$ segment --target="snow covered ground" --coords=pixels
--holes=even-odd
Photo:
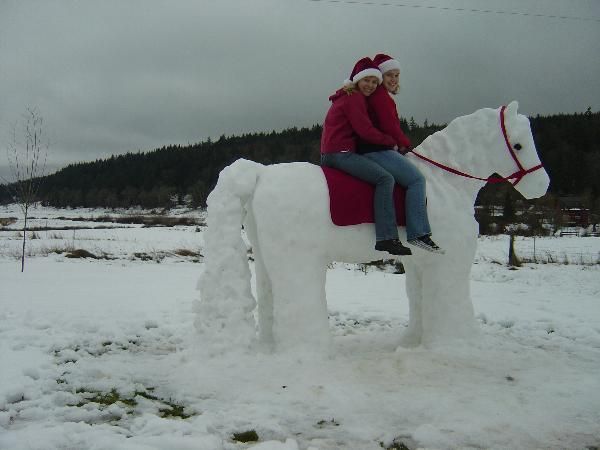
[[[435,348],[397,349],[397,340],[409,319],[403,274],[337,263],[328,273],[327,290],[335,355],[327,359],[303,355],[230,352],[208,357],[193,325],[193,305],[199,296],[195,286],[202,271],[203,226],[152,227],[70,219],[126,215],[102,210],[59,210],[37,208],[30,227],[112,226],[121,228],[38,231],[29,243],[25,272],[20,273],[18,222],[0,229],[0,449],[206,449],[305,450],[407,448],[582,449],[600,446],[600,238],[536,238],[536,264],[527,264],[515,271],[507,268],[508,236],[481,238],[471,281],[473,303],[483,333],[480,342]],[[532,259],[533,239],[518,238],[517,253]],[[67,258],[67,252],[82,248],[103,259]],[[254,430],[260,440],[241,444],[234,434]],[[0,208],[0,217],[20,216],[13,206]],[[173,213],[203,221],[200,211],[179,211]]]

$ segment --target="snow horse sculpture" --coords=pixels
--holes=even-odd
[[[196,327],[204,336],[246,345],[257,337],[254,312],[257,307],[259,341],[284,349],[301,345],[316,349],[329,347],[330,337],[325,289],[327,265],[333,261],[362,262],[391,257],[386,253],[375,251],[373,224],[339,227],[333,224],[330,215],[328,188],[321,167],[307,163],[291,163],[266,166],[251,161],[240,159],[224,169],[208,199],[208,224],[205,236],[205,270],[200,279],[200,299],[196,307]],[[407,157],[420,168],[427,181],[428,211],[433,234],[446,255],[431,254],[414,247],[412,256],[403,257],[410,314],[408,327],[398,344],[406,346],[427,345],[473,336],[477,329],[470,294],[470,272],[477,245],[478,225],[474,217],[474,204],[478,192],[495,172],[511,182],[526,199],[536,198],[545,195],[550,179],[540,163],[527,117],[517,113],[518,103],[513,101],[507,107],[481,109],[469,115],[456,118],[444,129],[430,136]],[[246,244],[241,235],[242,224],[253,248],[256,276],[257,300],[252,296]],[[405,238],[404,228],[399,227],[400,237]]]

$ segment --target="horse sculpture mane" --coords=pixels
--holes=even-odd
[[[291,163],[266,166],[247,160],[238,160],[221,172],[217,185],[208,198],[207,229],[205,233],[205,268],[199,283],[201,298],[196,307],[196,327],[205,338],[217,343],[246,346],[256,341],[282,349],[300,346],[313,349],[329,349],[330,340],[325,285],[327,265],[333,261],[360,262],[389,258],[388,254],[374,250],[374,225],[366,224],[338,227],[331,222],[327,187],[321,168],[308,163]],[[452,339],[473,337],[477,333],[469,287],[469,276],[477,244],[478,226],[474,218],[474,203],[478,192],[485,184],[484,178],[494,173],[507,177],[516,171],[515,165],[537,169],[540,164],[527,117],[517,114],[517,103],[513,102],[505,109],[482,109],[454,120],[444,129],[430,136],[408,156],[419,167],[426,179],[429,218],[435,238],[446,251],[446,255],[433,255],[414,248],[412,256],[403,257],[410,313],[409,326],[398,343],[402,345],[430,345]],[[537,198],[546,192],[550,180],[543,169],[528,173],[515,187],[527,198]],[[250,286],[251,275],[247,258],[247,246],[242,236],[243,225],[254,254],[257,298],[253,297]],[[458,175],[428,162],[415,154],[477,176],[473,178]],[[400,238],[405,238],[405,228],[399,227]],[[517,153],[506,146],[510,143],[519,149]],[[254,314],[257,307],[258,335]]]

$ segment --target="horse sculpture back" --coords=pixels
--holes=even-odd
[[[238,160],[221,172],[217,185],[208,198],[208,225],[205,235],[205,269],[200,280],[201,298],[197,305],[196,328],[208,339],[230,345],[249,346],[257,337],[254,310],[258,306],[258,337],[260,342],[282,349],[300,346],[315,350],[329,349],[330,338],[325,290],[327,265],[333,261],[360,262],[389,258],[388,254],[374,250],[374,225],[368,224],[339,227],[333,224],[330,217],[327,185],[320,167],[307,163],[294,163],[266,166],[247,160]],[[513,102],[504,109],[481,109],[470,115],[457,118],[444,129],[427,138],[413,153],[408,155],[426,176],[429,219],[436,239],[446,251],[446,255],[435,255],[413,248],[413,255],[402,258],[406,271],[406,284],[410,311],[409,326],[399,341],[402,346],[429,345],[453,339],[473,337],[477,333],[469,287],[469,276],[477,244],[478,226],[474,218],[474,201],[486,178],[494,172],[508,178],[518,170],[521,177],[515,187],[528,199],[544,195],[550,182],[545,170],[526,171],[530,168],[540,169],[540,163],[527,118],[517,113],[517,103]],[[244,224],[254,254],[257,300],[252,296],[246,244],[240,232]],[[404,228],[398,228],[401,238],[405,238]],[[424,158],[442,163],[437,166]],[[452,170],[441,170],[442,165]]]

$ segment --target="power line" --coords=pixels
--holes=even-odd
[[[379,2],[364,0],[307,0],[314,2],[337,4],[366,5],[374,6],[397,7],[414,8],[462,12],[481,13],[496,14],[516,16],[524,16],[544,18],[549,18],[563,20],[570,20],[591,21],[600,22],[600,18],[557,15],[532,13],[517,11],[506,11],[485,9],[465,8],[459,8],[430,5],[407,4],[401,3]]]

